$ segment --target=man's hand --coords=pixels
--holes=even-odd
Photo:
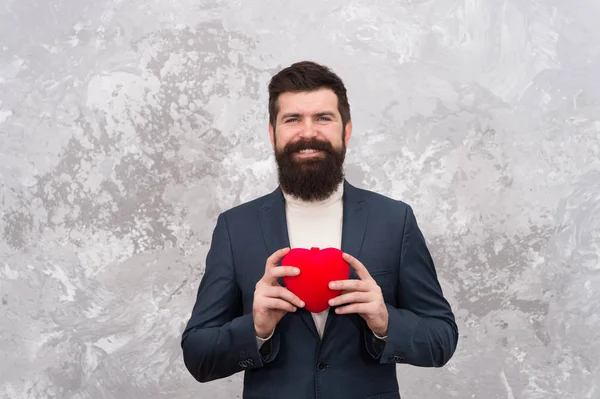
[[[275,252],[267,259],[265,267],[265,272],[262,278],[257,283],[255,289],[252,313],[256,335],[260,338],[267,338],[272,332],[277,324],[287,312],[295,312],[298,307],[303,307],[306,305],[298,297],[286,288],[279,285],[276,278],[287,276],[297,276],[300,272],[298,268],[287,266],[277,266],[277,262],[289,252],[289,248],[284,248]]]
[[[335,309],[337,314],[346,314],[357,313],[365,320],[369,328],[376,334],[380,336],[386,336],[388,328],[388,313],[381,289],[376,282],[371,276],[364,265],[351,255],[344,253],[343,257],[351,266],[356,272],[359,279],[353,279],[330,282],[330,289],[343,290],[341,295],[328,301],[330,306],[348,305]]]

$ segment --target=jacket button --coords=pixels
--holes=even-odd
[[[319,371],[323,371],[325,370],[327,366],[324,363],[320,362],[317,365],[317,370]]]

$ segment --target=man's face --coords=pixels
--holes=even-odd
[[[343,128],[341,115],[338,110],[338,100],[334,92],[328,88],[315,91],[281,94],[278,99],[279,109],[275,126],[269,125],[270,136],[277,160],[280,184],[284,191],[308,201],[326,199],[343,180],[343,164],[347,145],[351,136],[352,126],[351,121]]]

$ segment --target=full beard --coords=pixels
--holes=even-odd
[[[342,182],[344,178],[343,166],[346,149],[345,144],[342,139],[342,148],[338,150],[334,149],[330,143],[314,139],[312,140],[304,140],[288,144],[281,150],[275,150],[275,156],[278,167],[278,176],[281,189],[285,192],[293,196],[306,201],[319,201],[328,198],[338,187]],[[307,159],[295,158],[296,153],[304,149],[314,149],[324,152],[319,156]]]

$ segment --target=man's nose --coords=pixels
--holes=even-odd
[[[313,138],[317,136],[317,131],[316,126],[311,122],[313,121],[304,121],[302,125],[302,130],[301,128],[300,136],[304,138]]]

